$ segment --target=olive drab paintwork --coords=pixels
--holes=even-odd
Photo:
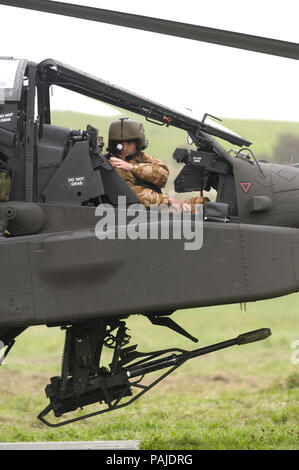
[[[249,147],[250,141],[226,129],[198,120],[51,59],[39,64],[22,60],[16,69],[29,78],[30,99],[26,101],[23,95],[28,92],[19,76],[17,93],[8,98],[1,111],[11,113],[14,105],[14,120],[0,127],[0,147],[7,160],[8,170],[13,178],[10,200],[11,209],[18,202],[14,219],[8,219],[9,238],[1,238],[0,245],[4,257],[20,249],[25,257],[21,264],[10,261],[11,276],[7,273],[4,290],[0,299],[0,325],[6,328],[11,324],[22,326],[63,321],[66,317],[78,321],[105,315],[105,309],[111,315],[129,315],[152,310],[145,298],[151,299],[153,311],[163,312],[171,303],[179,308],[237,302],[258,298],[266,298],[299,290],[297,270],[292,281],[284,271],[294,272],[297,261],[297,238],[293,236],[299,228],[299,168],[256,162],[241,155],[233,157],[212,136],[217,136],[235,145]],[[135,284],[127,284],[126,267],[131,245],[135,253],[138,246],[140,260],[147,260],[148,246],[146,240],[114,241],[122,248],[110,250],[111,240],[99,242],[93,233],[81,247],[79,230],[94,230],[98,220],[95,216],[95,207],[102,202],[116,205],[119,196],[126,196],[128,204],[141,202],[147,207],[151,204],[168,204],[168,195],[163,192],[169,173],[166,163],[140,151],[130,172],[117,171],[101,153],[97,145],[97,130],[88,125],[86,131],[72,130],[66,127],[52,125],[50,121],[50,100],[48,87],[34,91],[35,78],[71,89],[79,87],[85,95],[109,103],[117,99],[118,106],[146,117],[150,114],[150,119],[163,123],[165,116],[169,117],[167,124],[187,131],[194,141],[196,150],[176,149],[173,156],[182,168],[175,181],[175,189],[181,193],[195,191],[195,197],[185,201],[191,205],[203,204],[204,214],[204,243],[199,255],[200,263],[193,263],[187,252],[176,249],[176,264],[170,267],[170,258],[165,258],[163,272],[160,268],[150,273],[142,264],[144,286],[148,289],[154,277],[164,290],[155,289],[148,298],[140,288],[136,293]],[[260,267],[261,255],[251,247],[261,247],[264,237],[275,240],[275,253],[285,253],[277,262],[275,289],[271,288],[274,284]],[[179,299],[170,295],[187,259],[184,275],[191,279],[199,279],[198,269],[201,273],[214,272],[212,277],[205,275],[200,279],[200,287],[179,291]],[[126,119],[116,121],[115,128],[119,129],[122,121],[128,137],[139,138],[144,131],[139,122]],[[153,240],[157,258],[168,251],[173,257],[173,240]],[[245,230],[240,228],[241,224],[250,225],[250,265],[244,236]],[[73,302],[67,293],[74,287],[82,300],[88,298],[89,303]],[[216,202],[209,202],[199,194],[203,189],[208,196],[211,187],[217,192]],[[109,275],[118,287],[113,296],[108,283]],[[234,241],[230,250],[219,242],[233,237]],[[98,294],[102,289],[101,298],[105,298],[105,305],[97,310]],[[159,191],[140,185],[140,180],[156,185]],[[36,100],[40,117],[33,127]],[[4,292],[15,292],[15,299],[12,304]],[[35,280],[26,286],[21,281],[27,277]],[[100,256],[98,263],[93,262],[97,248]],[[133,300],[124,302],[124,290]],[[46,308],[42,299],[53,299]],[[166,283],[170,298],[165,302]],[[19,133],[18,129],[26,129],[28,135]],[[16,271],[20,277],[18,283],[14,282]],[[106,302],[110,295],[114,298],[110,305]],[[288,244],[279,250],[279,245],[285,243],[285,236]],[[2,191],[7,199],[7,185]],[[40,291],[40,282],[45,283]],[[41,106],[45,99],[47,106]],[[76,248],[68,250],[75,243]],[[35,310],[32,317],[32,304]]]

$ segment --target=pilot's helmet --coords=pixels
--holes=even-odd
[[[109,129],[109,133],[108,150],[113,151],[118,143],[126,141],[127,142],[134,141],[137,145],[137,151],[143,150],[147,147],[148,143],[145,136],[144,125],[134,120],[126,118],[123,118],[118,120],[111,123]]]

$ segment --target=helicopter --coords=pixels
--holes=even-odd
[[[45,391],[50,403],[37,417],[46,425],[56,427],[130,405],[189,359],[236,345],[241,345],[265,339],[271,335],[270,328],[265,328],[241,334],[235,338],[190,351],[179,349],[165,349],[145,353],[137,350],[137,345],[131,345],[125,321],[130,315],[144,315],[152,324],[167,327],[195,342],[196,338],[172,320],[171,315],[178,309],[247,302],[282,296],[299,291],[299,168],[257,160],[250,148],[250,141],[210,119],[207,113],[201,120],[184,111],[173,109],[112,84],[53,59],[36,63],[29,60],[0,57],[0,70],[5,72],[0,82],[4,83],[3,101],[0,105],[0,157],[7,165],[12,183],[9,201],[0,203],[0,250],[2,262],[6,269],[1,281],[0,310],[0,337],[7,356],[17,337],[27,328],[37,325],[62,328],[66,333],[60,377],[52,377]],[[113,239],[96,237],[97,209],[108,205],[117,207],[120,196],[127,202],[118,215],[126,214],[125,222],[116,221],[126,227],[132,219],[127,209],[141,202],[104,155],[100,130],[88,124],[85,131],[52,125],[50,89],[53,85],[72,91],[144,117],[151,124],[177,128],[186,132],[196,149],[174,148],[173,158],[182,167],[174,182],[176,193],[216,190],[216,202],[206,202],[202,208],[202,229],[204,242],[199,250],[186,250],[182,238],[146,238],[138,240],[120,236]],[[296,56],[299,45],[264,39],[254,50],[259,50],[278,45],[278,55]],[[64,14],[69,14],[73,5],[56,2],[4,2],[0,3],[37,9],[64,8]],[[77,417],[51,423],[46,417],[51,411],[56,418],[95,403],[101,403],[102,409]],[[104,346],[114,351],[109,369],[100,365]],[[153,225],[163,227],[162,212],[157,211],[157,220],[145,219],[146,230],[150,232]],[[165,370],[148,385],[142,383],[144,375]],[[232,154],[219,143],[219,138],[240,148]],[[171,213],[166,221],[170,228],[182,223]],[[77,15],[88,12],[89,8],[77,6]],[[196,216],[190,215],[191,224],[195,226]],[[141,207],[140,212],[147,216],[149,211]]]

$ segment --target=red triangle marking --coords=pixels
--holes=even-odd
[[[252,184],[251,182],[246,182],[248,183],[240,183],[241,186],[245,193],[247,193]]]

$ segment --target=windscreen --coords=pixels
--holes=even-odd
[[[203,123],[206,128],[206,132],[213,134],[213,130],[215,131],[216,135],[229,141],[233,138],[245,142],[241,145],[246,145],[250,144],[247,139],[227,128],[223,125],[219,123],[220,119],[215,121],[215,119],[219,119],[212,116],[206,115],[198,111],[194,111],[189,108],[183,107],[179,105],[173,104],[169,107],[175,111],[180,113],[180,114],[188,117],[199,122]]]
[[[0,58],[0,103],[6,101],[17,101],[20,99],[21,93],[24,74],[27,63],[27,60],[19,60],[3,58]]]

